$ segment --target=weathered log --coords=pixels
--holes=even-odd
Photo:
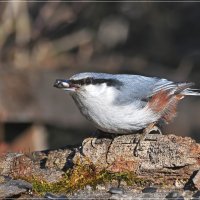
[[[146,140],[141,142],[142,147],[138,152],[137,156],[134,155],[134,151],[140,134],[134,134],[130,135],[124,135],[118,136],[113,139],[92,137],[84,140],[81,146],[77,147],[69,147],[64,149],[54,150],[43,152],[35,152],[28,155],[20,154],[15,154],[9,153],[0,157],[0,176],[8,176],[17,179],[31,180],[30,177],[34,177],[38,180],[44,181],[48,183],[55,183],[61,180],[65,172],[70,168],[79,173],[76,169],[77,166],[91,166],[94,174],[94,167],[95,169],[95,175],[104,171],[111,173],[122,173],[126,172],[134,174],[134,177],[145,180],[151,180],[150,183],[154,185],[165,185],[181,189],[185,188],[188,183],[191,182],[190,187],[200,189],[199,184],[200,180],[198,171],[200,167],[200,144],[197,143],[192,139],[188,137],[183,137],[172,135],[161,135],[154,140]],[[81,178],[85,173],[88,177],[88,167],[87,172],[80,175]],[[75,178],[80,178],[77,173]]]
[[[188,137],[183,137],[172,135],[160,135],[154,140],[141,141],[142,149],[138,152],[138,156],[134,156],[134,152],[138,139],[142,135],[138,134],[132,134],[130,135],[124,135],[118,136],[113,139],[102,138],[102,139],[94,138],[88,138],[83,141],[82,146],[82,152],[76,154],[74,158],[74,164],[78,160],[82,159],[82,162],[88,162],[88,160],[94,164],[97,168],[101,169],[105,168],[110,171],[115,172],[128,171],[132,171],[139,175],[150,175],[155,174],[162,175],[172,175],[186,177],[190,176],[194,171],[200,169],[200,144],[197,143],[192,139]]]

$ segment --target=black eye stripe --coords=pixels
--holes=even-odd
[[[87,79],[83,79],[85,80],[85,84],[87,85],[92,83],[93,81],[93,79],[91,78],[85,78]]]
[[[84,85],[94,84],[93,85],[105,83],[108,85],[106,86],[121,86],[123,85],[122,82],[119,81],[114,79],[99,79],[89,78],[90,77],[82,79],[77,80],[73,80],[73,79],[69,81],[73,84]]]
[[[87,78],[83,79],[75,80],[71,80],[69,81],[73,84],[83,85],[87,85],[92,83],[92,79],[90,78]]]

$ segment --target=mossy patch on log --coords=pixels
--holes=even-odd
[[[49,183],[47,182],[34,177],[30,178],[29,177],[29,182],[32,182],[33,186],[33,191],[39,194],[43,194],[47,192],[58,193],[72,193],[80,189],[84,189],[87,185],[89,185],[94,189],[95,189],[97,185],[109,183],[111,183],[114,181],[118,182],[120,184],[121,181],[125,182],[128,186],[132,186],[143,187],[152,183],[152,180],[148,180],[143,178],[140,178],[137,176],[132,172],[123,172],[115,173],[109,172],[105,170],[99,171],[97,171],[94,165],[81,165],[81,164],[73,167],[73,169],[68,170],[62,178],[57,182],[53,183]]]
[[[158,178],[155,184],[154,177],[150,178],[139,176],[134,173],[129,171],[125,172],[118,172],[114,173],[106,170],[98,171],[96,167],[92,164],[82,165],[80,164],[73,167],[73,169],[68,170],[62,178],[58,182],[50,183],[40,179],[32,177],[29,181],[33,184],[33,191],[40,195],[49,192],[60,194],[63,193],[72,193],[78,190],[83,189],[88,185],[95,189],[97,185],[103,185],[116,183],[120,186],[120,183],[124,183],[128,186],[130,186],[138,188],[142,188],[153,185],[157,185],[166,189],[171,187],[171,181],[162,177]],[[180,180],[185,182],[187,180]]]

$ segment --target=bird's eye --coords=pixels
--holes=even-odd
[[[85,84],[87,85],[92,83],[92,78],[89,78],[89,77],[85,79]]]

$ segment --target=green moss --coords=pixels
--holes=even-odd
[[[72,169],[67,171],[65,175],[62,179],[55,183],[48,183],[35,177],[32,177],[32,178],[28,180],[33,183],[33,191],[39,194],[42,194],[46,192],[59,193],[72,193],[77,190],[82,189],[87,185],[91,186],[95,189],[98,184],[103,184],[110,183],[114,180],[119,182],[122,181],[126,182],[127,185],[131,186],[135,185],[139,187],[146,186],[144,185],[149,185],[151,181],[140,178],[137,177],[133,172],[129,172],[113,173],[106,171],[107,170],[97,171],[93,164],[87,165],[78,165],[76,166]]]

